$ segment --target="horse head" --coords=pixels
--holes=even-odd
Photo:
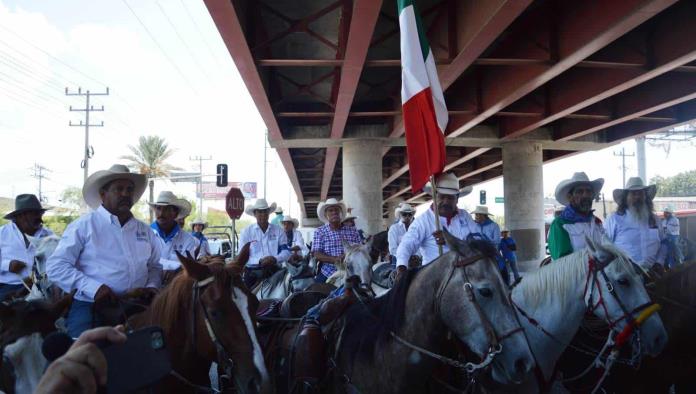
[[[338,266],[339,269],[345,271],[345,278],[347,282],[349,278],[357,277],[360,281],[360,288],[367,290],[371,290],[372,276],[372,268],[373,260],[370,254],[372,246],[370,240],[365,244],[351,244],[343,240],[344,256],[343,260]]]
[[[17,300],[7,303],[0,303],[0,348],[4,348],[7,345],[14,342],[20,338],[37,332],[45,335],[56,330],[55,321],[65,314],[68,310],[72,302],[72,295],[66,295],[59,301],[52,303],[42,299],[26,300]]]
[[[195,320],[192,327],[196,351],[210,361],[215,361],[230,373],[237,391],[241,393],[263,393],[270,392],[270,383],[263,356],[255,331],[255,318],[258,305],[258,300],[244,285],[236,267],[232,265],[214,264],[199,264],[191,256],[185,257],[177,253],[185,274],[177,278],[171,285],[176,286],[179,281],[193,286],[192,314]]]
[[[534,366],[534,361],[510,301],[508,291],[501,278],[495,262],[495,248],[486,241],[463,241],[453,236],[446,229],[442,232],[451,251],[440,258],[449,268],[439,287],[437,305],[442,322],[474,353],[485,360],[494,356],[492,363],[492,378],[503,384],[518,383],[524,379]]]
[[[47,296],[54,294],[49,289],[53,286],[46,273],[46,263],[48,259],[54,252],[57,247],[60,240],[59,236],[53,234],[45,237],[39,238],[29,236],[28,239],[35,249],[34,262],[35,271],[33,277],[33,282],[42,290],[37,294]]]
[[[640,336],[640,342],[645,348],[645,353],[653,356],[659,354],[667,343],[667,334],[661,319],[657,313],[648,314],[652,309],[653,304],[645,288],[640,272],[627,256],[607,240],[600,243],[586,237],[587,251],[592,258],[586,281],[584,298],[587,306],[597,317],[605,320],[610,327],[617,332],[632,328],[635,320],[643,313],[650,317],[639,324],[639,329],[633,331],[634,337],[638,331]]]

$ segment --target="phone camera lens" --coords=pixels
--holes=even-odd
[[[151,341],[151,345],[153,349],[160,349],[164,347],[164,340],[161,332],[155,332],[153,333],[152,334]]]

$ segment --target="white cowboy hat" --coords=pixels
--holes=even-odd
[[[274,213],[278,214],[282,214],[283,212],[283,208],[281,206],[277,206],[277,207],[274,212]]]
[[[347,211],[344,203],[333,198],[330,198],[325,201],[318,204],[317,211],[317,216],[322,222],[327,223],[329,222],[325,215],[326,209],[332,206],[337,206],[341,208],[341,222],[345,216]]]
[[[98,171],[90,175],[85,182],[82,189],[83,197],[88,206],[93,209],[96,209],[103,203],[99,194],[99,189],[111,181],[122,179],[132,181],[134,184],[133,203],[137,202],[145,191],[147,184],[146,176],[142,174],[131,173],[127,166],[118,164],[112,165],[108,170]]]
[[[674,209],[670,206],[668,206],[663,209],[663,212],[670,213],[674,213]]]
[[[178,209],[180,214],[182,210],[186,208],[183,202],[184,200],[180,199],[170,191],[163,191],[159,193],[159,194],[155,202],[151,203],[149,201],[148,205],[153,208],[157,206],[174,206]]]
[[[358,218],[357,216],[351,215],[349,214],[341,220],[341,223],[343,223],[349,220],[354,220]]]
[[[443,173],[437,177],[436,181],[437,187],[437,193],[441,194],[454,195],[458,195],[458,197],[462,197],[468,195],[473,191],[473,187],[469,186],[462,188],[459,187],[459,181],[457,177],[454,173]],[[423,191],[431,195],[432,195],[432,186],[430,182],[429,182],[424,186]]]
[[[407,203],[403,202],[399,204],[395,210],[395,215],[398,217],[402,213],[410,213],[415,214],[415,210],[412,205],[411,205]]]
[[[297,228],[299,225],[299,220],[290,216],[291,215],[284,215],[283,220],[282,218],[281,223],[287,222],[291,222],[293,223],[295,228]]]
[[[470,214],[480,214],[487,215],[489,216],[493,214],[489,213],[488,208],[487,206],[483,206],[479,205],[480,206],[476,206],[476,209]]]
[[[510,232],[510,230],[506,228],[503,228],[501,231],[501,233]]]
[[[570,205],[567,195],[572,188],[584,184],[588,185],[592,188],[595,195],[602,189],[604,182],[604,178],[599,178],[592,181],[589,178],[584,172],[575,172],[571,178],[561,181],[557,186],[555,192],[555,197],[558,202],[565,206]]]
[[[656,185],[645,185],[641,177],[632,177],[628,179],[628,180],[624,189],[615,189],[613,192],[613,198],[616,203],[619,204],[623,198],[624,194],[629,191],[642,190],[646,190],[646,195],[648,200],[652,200],[656,194]]]
[[[185,218],[190,215],[190,214],[192,210],[192,206],[190,202],[188,200],[184,199],[178,199],[179,201],[180,206],[180,210],[176,220],[180,220]]]
[[[245,212],[247,215],[254,216],[254,211],[259,210],[265,210],[274,211],[276,208],[276,204],[275,202],[270,205],[268,203],[264,198],[259,198],[254,202],[256,203],[248,205],[245,209]]]
[[[192,222],[191,223],[191,227],[193,230],[193,226],[198,224],[203,225],[203,229],[207,228],[208,226],[208,224],[201,219],[197,219]]]

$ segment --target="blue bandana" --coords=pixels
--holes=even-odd
[[[562,212],[560,216],[562,219],[571,223],[588,222],[588,223],[592,221],[594,217],[592,213],[595,210],[591,210],[590,215],[584,216],[578,213],[570,206],[566,206]]]
[[[200,241],[203,242],[203,241],[207,241],[207,239],[202,232],[191,232],[192,236],[196,238]]]
[[[157,222],[156,221],[152,223],[150,227],[155,230],[156,233],[167,243],[173,239],[178,233],[180,230],[179,225],[175,223],[175,224],[170,234],[164,234],[164,233],[160,228]]]

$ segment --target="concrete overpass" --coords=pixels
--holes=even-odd
[[[419,0],[418,4],[435,58],[450,114],[447,136],[448,171],[454,171],[465,186],[504,176],[506,223],[527,252],[522,260],[543,255],[542,164],[584,151],[600,149],[640,135],[665,130],[696,119],[696,2],[671,0],[574,1],[544,0]],[[399,201],[425,202],[426,195],[411,193],[400,112],[400,73],[398,19],[394,0],[205,0],[207,7],[267,127],[271,146],[276,148],[300,201],[304,224],[316,223],[316,205],[328,197],[343,198],[364,221],[358,224],[369,232],[381,230],[381,217],[388,215]]]

